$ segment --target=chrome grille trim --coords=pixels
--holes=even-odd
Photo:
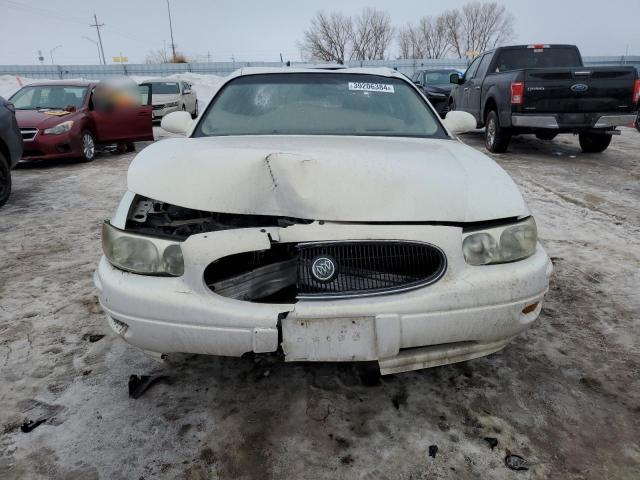
[[[335,241],[307,242],[298,244],[299,253],[297,286],[297,299],[311,300],[355,298],[405,292],[430,285],[438,281],[447,271],[447,259],[445,253],[437,246],[424,242],[404,240],[345,240]],[[310,273],[310,264],[319,254],[335,258],[339,272],[334,279],[326,283],[315,280]],[[413,260],[417,269],[409,273],[405,269],[414,265]],[[420,272],[420,267],[429,268],[433,271]]]
[[[39,131],[35,128],[20,128],[21,133],[23,142],[24,141],[32,141],[35,137]]]

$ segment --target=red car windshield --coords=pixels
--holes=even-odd
[[[64,109],[70,107],[80,108],[82,106],[88,87],[78,86],[68,86],[56,85],[54,86],[26,86],[13,95],[10,100],[18,110],[53,109]]]

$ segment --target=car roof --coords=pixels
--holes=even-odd
[[[82,80],[61,80],[53,81],[50,80],[46,81],[38,81],[30,83],[24,86],[72,86],[85,87],[94,85],[98,82]]]
[[[454,72],[460,71],[456,68],[451,67],[449,68],[431,68],[418,70],[421,72],[447,72],[451,71]]]
[[[362,74],[405,79],[407,78],[399,72],[390,68],[382,67],[360,67],[354,68],[333,64],[323,64],[319,65],[311,65],[300,67],[244,67],[234,72],[230,75],[234,77],[247,75],[270,74],[316,73],[349,74]]]
[[[146,80],[140,83],[178,83],[186,80],[184,80],[167,78],[154,78],[156,79],[152,79]]]

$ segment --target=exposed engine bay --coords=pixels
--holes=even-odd
[[[204,282],[216,294],[238,300],[263,303],[294,303],[300,299],[342,298],[375,295],[413,289],[437,281],[446,271],[446,257],[438,247],[427,243],[396,240],[349,240],[290,243],[274,241],[269,234],[270,248],[236,253],[220,258],[213,258],[204,271]],[[313,221],[286,217],[205,212],[176,206],[136,196],[129,213],[125,229],[129,232],[181,240],[196,234],[241,228],[286,227],[298,224],[311,224]]]
[[[246,215],[223,213],[207,212],[176,206],[142,197],[137,196],[133,203],[127,219],[126,229],[144,234],[160,236],[183,240],[195,234],[230,229],[253,227],[285,227],[296,224],[310,224],[311,220],[298,219],[294,218],[263,215]]]

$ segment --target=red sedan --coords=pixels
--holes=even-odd
[[[80,158],[86,161],[94,160],[97,144],[130,144],[137,141],[153,141],[151,105],[149,101],[151,96],[149,90],[144,94],[147,104],[134,103],[127,105],[109,106],[97,101],[96,92],[100,84],[80,81],[61,81],[27,85],[14,94],[10,100],[16,107],[16,118],[22,134],[24,149],[22,160],[39,160],[65,158]]]

